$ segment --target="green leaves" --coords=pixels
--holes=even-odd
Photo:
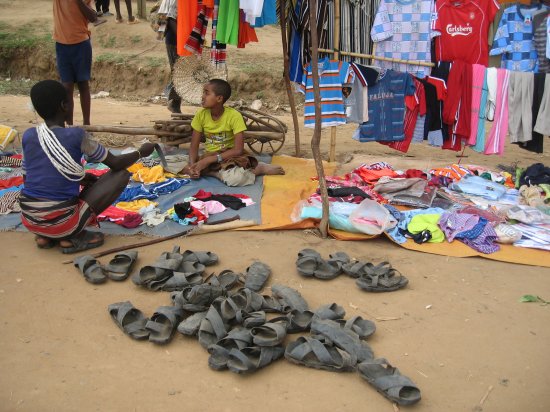
[[[550,304],[550,302],[545,300],[538,296],[532,295],[523,295],[519,300],[519,302],[538,302],[542,304],[543,306],[546,305]]]

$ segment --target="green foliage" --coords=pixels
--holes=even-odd
[[[35,49],[49,44],[53,48],[53,43],[50,32],[46,32],[27,26],[11,26],[4,22],[0,22],[0,57],[5,58],[12,56],[14,52],[23,49]]]
[[[95,62],[99,63],[100,62],[104,62],[121,64],[125,62],[127,58],[126,56],[116,53],[104,53],[95,57]]]
[[[538,296],[534,295],[523,295],[519,300],[519,302],[539,302],[543,304],[541,305],[546,305],[550,304],[550,302],[547,301]]]

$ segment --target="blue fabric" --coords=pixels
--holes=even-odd
[[[393,228],[385,232],[395,241],[400,244],[405,243],[408,239],[400,233],[400,229],[406,230],[412,218],[417,215],[424,214],[441,214],[445,213],[445,210],[440,208],[430,208],[426,209],[416,209],[405,211],[400,211],[400,218],[397,225]]]
[[[42,149],[39,142],[36,128],[30,128],[23,133],[22,143],[24,158],[24,168],[26,171],[25,186],[21,193],[27,196],[52,200],[66,200],[75,197],[79,195],[80,185],[79,181],[74,182],[67,179],[58,172]],[[74,127],[67,128],[54,128],[51,130],[76,163],[80,163],[83,154],[81,148],[82,141],[86,133],[82,128]],[[94,160],[104,160],[102,159],[91,159]]]
[[[121,202],[125,202],[137,200],[141,199],[145,199],[152,200],[158,198],[158,195],[150,192],[142,185],[136,186],[127,186],[121,194],[117,200],[115,200],[114,204]]]
[[[482,217],[479,217],[479,221],[478,222],[472,229],[468,230],[459,233],[454,237],[457,239],[475,239],[480,236],[488,222],[488,220]]]
[[[498,200],[506,193],[507,189],[506,187],[500,184],[489,181],[481,177],[473,175],[465,175],[457,182],[453,183],[448,187],[452,190],[475,196],[479,196],[489,200]]]
[[[58,72],[63,83],[72,83],[84,81],[89,81],[91,77],[92,55],[92,51],[91,40],[89,39],[80,43],[69,45],[62,44],[56,42],[56,61]]]
[[[256,18],[255,24],[251,27],[258,28],[267,25],[277,24],[278,22],[277,14],[276,9],[276,0],[264,0],[262,12],[261,16]]]
[[[360,132],[357,140],[364,142],[377,141],[384,142],[403,141],[404,136],[405,96],[414,94],[415,90],[414,83],[410,74],[398,72],[393,70],[388,70],[380,75],[378,81],[375,85],[368,88],[368,107],[369,121],[360,125]]]
[[[186,184],[190,183],[191,179],[181,179],[171,178],[164,182],[153,184],[148,187],[149,192],[155,195],[162,195],[171,193],[175,191]]]
[[[302,35],[299,28],[295,25],[293,20],[291,20],[293,24],[291,30],[290,38],[289,63],[289,73],[290,81],[297,83],[301,83],[303,75],[304,68],[302,65]],[[301,8],[302,0],[297,0],[295,8],[295,14],[299,15]]]
[[[5,193],[13,191],[17,191],[21,190],[24,186],[25,185],[21,185],[17,186],[13,186],[5,189],[0,190],[0,196],[4,195]]]
[[[540,4],[536,6],[527,6],[515,5],[505,9],[500,21],[493,43],[490,55],[493,56],[502,54],[501,67],[512,71],[531,72],[538,72],[538,57],[534,43],[534,38],[533,15],[542,10],[546,13],[550,10],[550,7]]]
[[[477,131],[476,144],[472,148],[473,150],[478,152],[483,153],[485,149],[485,133],[486,111],[487,99],[488,93],[487,74],[487,70],[485,70],[481,96],[480,107],[478,113],[479,118]]]

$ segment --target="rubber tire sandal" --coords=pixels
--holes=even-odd
[[[356,281],[357,286],[361,289],[371,292],[388,292],[397,290],[405,287],[408,283],[408,279],[400,274],[400,272],[395,269],[387,262],[383,262],[375,266],[369,267],[365,267],[366,274],[361,275]]]
[[[227,368],[227,364],[229,360],[230,351],[243,349],[251,344],[252,339],[251,330],[239,326],[234,328],[223,338],[216,343],[208,347],[209,356],[208,363],[211,369],[218,370],[223,370]]]
[[[131,302],[125,301],[112,304],[108,306],[108,310],[113,320],[124,333],[133,339],[138,340],[144,340],[148,338],[150,333],[145,327],[145,326],[149,319],[144,316],[142,312],[134,307]]]
[[[155,312],[145,326],[150,332],[149,341],[158,344],[167,344],[172,338],[176,329],[183,318],[183,310],[180,308],[172,306],[160,306]]]
[[[285,311],[297,310],[303,312],[309,309],[308,303],[297,290],[284,285],[276,284],[271,285],[272,295],[280,301],[283,307],[282,310]]]
[[[358,368],[359,374],[381,394],[392,401],[400,405],[411,405],[417,403],[421,398],[421,393],[418,387],[407,377],[401,374],[398,369],[392,366],[386,359],[381,358],[359,363]]]
[[[242,374],[254,372],[264,367],[281,358],[284,354],[284,348],[280,346],[274,347],[247,347],[240,350],[236,349],[232,349],[229,353],[229,359],[227,363],[227,366],[229,370],[235,373]]]
[[[257,346],[268,347],[272,347],[280,345],[284,340],[287,334],[286,330],[287,324],[286,322],[280,323],[269,322],[259,326],[255,327],[251,329],[251,333],[253,338],[253,343]]]
[[[73,261],[74,266],[79,269],[86,281],[93,284],[100,284],[106,282],[108,278],[105,274],[101,265],[93,256],[88,255],[84,255],[77,258]]]
[[[67,240],[72,243],[72,247],[61,247],[62,253],[66,254],[70,254],[102,246],[104,242],[104,237],[103,233],[84,230],[74,237]],[[96,235],[99,235],[100,241],[98,242],[89,242],[92,240],[97,239]]]
[[[129,251],[127,252],[121,252],[116,254],[112,260],[105,266],[104,265],[104,270],[109,279],[116,281],[122,281],[126,279],[129,275],[136,260],[138,255],[138,251]]]
[[[177,331],[182,334],[188,336],[195,336],[198,332],[200,325],[202,321],[205,317],[207,312],[198,312],[188,317],[178,325]]]
[[[218,263],[219,258],[215,253],[206,251],[196,251],[186,250],[182,255],[184,261],[196,262],[200,263],[205,266],[210,266]]]
[[[340,372],[351,371],[355,370],[355,363],[351,356],[347,352],[336,347],[320,341],[311,337],[299,337],[297,340],[288,344],[285,351],[285,358],[293,363],[317,369]]]
[[[375,323],[367,319],[364,319],[360,316],[355,316],[350,319],[346,320],[342,319],[336,320],[344,329],[350,330],[354,332],[358,335],[360,339],[364,340],[371,336],[376,331],[376,327]]]
[[[263,288],[267,280],[271,273],[271,268],[267,265],[261,262],[255,262],[246,269],[245,276],[245,287],[255,292],[260,292]]]

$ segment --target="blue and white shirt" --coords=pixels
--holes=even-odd
[[[375,55],[390,58],[426,62],[431,62],[431,39],[441,34],[432,29],[432,19],[434,15],[435,8],[433,0],[381,0],[371,31],[371,38],[376,44]],[[406,72],[422,78],[430,73],[431,67],[383,61],[377,61],[377,65],[383,68]]]
[[[342,62],[326,58],[319,61],[319,83],[321,102],[322,121],[321,126],[326,127],[340,125],[346,123],[346,114],[343,99],[342,88],[343,84],[353,82],[354,76],[354,72],[350,70],[350,64],[346,62]],[[307,67],[304,71],[301,90],[305,95],[304,123],[305,127],[313,128],[315,124],[315,113],[313,87],[313,81],[311,63]]]
[[[538,72],[538,55],[535,49],[533,20],[534,14],[542,12],[548,13],[550,7],[540,4],[532,7],[528,6],[515,5],[505,9],[500,21],[499,26],[494,39],[490,55],[493,56],[502,54],[501,68],[503,68],[514,71],[529,72]]]

